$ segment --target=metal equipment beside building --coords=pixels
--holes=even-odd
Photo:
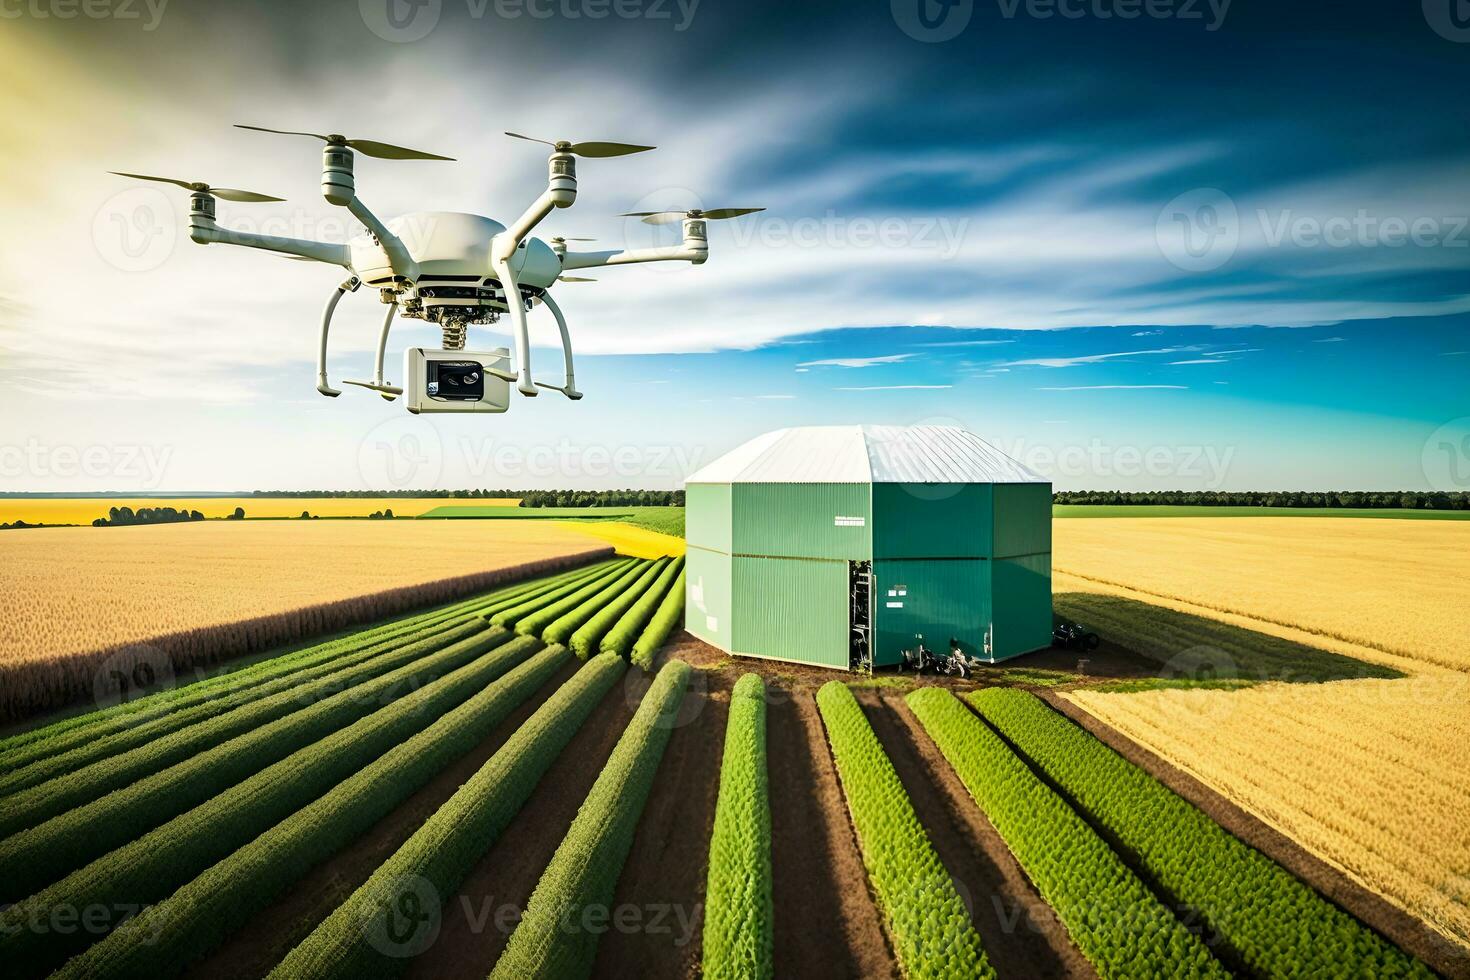
[[[921,641],[931,651],[955,651],[991,663],[1048,646],[1051,640],[1051,484],[976,436],[956,427],[825,426],[778,430],[748,441],[686,480],[687,566],[686,629],[730,653],[857,670],[900,664]]]

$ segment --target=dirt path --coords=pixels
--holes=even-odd
[[[1369,890],[1210,787],[1071,702],[1047,692],[1042,699],[1201,810],[1231,834],[1271,858],[1335,904],[1433,968],[1438,973],[1453,980],[1470,980],[1470,952],[1454,945],[1412,915]]]
[[[330,859],[310,870],[290,891],[249,920],[209,956],[191,965],[187,976],[205,978],[252,978],[264,976],[297,944],[360,885],[502,746],[514,732],[581,664],[576,661],[557,673],[473,750],[433,778],[366,833]]]
[[[551,766],[524,807],[501,836],[468,875],[457,896],[447,899],[440,934],[431,948],[411,962],[405,976],[425,980],[484,979],[499,956],[540,877],[635,710],[638,701],[628,697],[622,681],[606,697]]]
[[[1096,978],[1096,973],[1070,940],[1064,928],[1034,888],[1004,842],[902,699],[902,692],[869,690],[855,693],[895,769],[943,865],[953,877],[989,959],[1000,978]]]
[[[611,930],[601,938],[593,973],[595,977],[681,980],[698,975],[709,845],[714,820],[732,680],[725,672],[697,670],[691,676],[689,689],[659,768],[657,778],[641,817],[634,842],[619,880],[613,907],[614,922],[620,913],[636,926]]]
[[[812,692],[773,687],[768,712],[768,756],[773,837],[774,945],[775,975],[785,977],[861,978],[897,977],[897,969],[868,886],[867,877]]]

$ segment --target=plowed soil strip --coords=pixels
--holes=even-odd
[[[516,730],[581,664],[574,662],[559,672],[489,735],[476,749],[444,770],[351,845],[311,871],[275,903],[249,920],[209,957],[190,965],[188,977],[239,980],[264,976],[321,921],[357,888],[501,747]]]
[[[1271,858],[1322,895],[1447,978],[1470,980],[1470,951],[1456,946],[1413,916],[1362,885],[1204,783],[1066,699],[1044,691],[1039,695],[1050,705],[1201,810],[1231,834]]]
[[[532,796],[498,841],[469,873],[458,895],[446,897],[441,930],[432,946],[411,962],[405,976],[425,980],[483,979],[497,960],[538,881],[638,705],[637,694],[629,689],[629,679],[639,672],[630,671],[589,718],[542,779]]]
[[[777,977],[868,978],[897,977],[897,968],[869,889],[866,874],[812,692],[794,693],[769,680],[768,757],[773,839],[774,970]]]
[[[702,951],[703,906],[707,875],[709,846],[717,800],[731,683],[728,672],[694,671],[676,727],[662,759],[654,787],[642,814],[633,846],[619,880],[611,920],[615,924],[601,937],[593,976],[609,978],[639,977],[645,980],[680,980],[697,975]]]
[[[1094,970],[1072,943],[1051,909],[1034,889],[1006,845],[897,692],[868,690],[855,692],[943,864],[954,879],[971,912],[971,921],[999,978],[1097,977]]]

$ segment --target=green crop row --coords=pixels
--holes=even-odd
[[[991,977],[995,976],[953,881],[934,850],[891,763],[851,691],[840,681],[831,681],[818,690],[817,700],[868,875],[887,922],[900,968],[908,978]]]
[[[318,665],[377,646],[408,638],[462,617],[473,615],[508,598],[529,595],[571,578],[586,575],[609,563],[605,562],[511,585],[482,595],[404,617],[190,684],[71,718],[0,740],[0,770],[13,771],[43,759],[218,699],[222,693],[233,695]],[[168,729],[153,729],[150,738]]]
[[[715,980],[759,980],[773,976],[773,928],[770,806],[767,765],[765,689],[758,674],[745,674],[736,684],[732,694],[722,761],[718,799],[710,847],[703,938],[703,976]]]
[[[602,637],[637,600],[658,576],[662,569],[670,560],[666,556],[646,564],[641,574],[619,594],[612,597],[572,634],[569,645],[577,656],[585,659],[597,652]]]
[[[413,664],[427,654],[484,632],[484,624],[471,622],[430,634],[416,643],[395,648],[321,676],[300,688],[289,687],[260,701],[163,736],[158,739],[60,775],[8,797],[0,817],[0,835],[14,835],[120,789],[136,785],[165,770],[302,711],[309,705]]]
[[[1207,815],[1027,691],[988,689],[967,696],[980,713],[1119,847],[1124,857],[1146,874],[1169,902],[1193,909],[1230,954],[1254,974],[1265,976],[1431,977],[1430,970],[1353,919],[1274,862],[1225,831]]]
[[[1229,977],[1228,972],[1156,897],[1067,803],[1047,786],[986,725],[944,688],[925,687],[908,694],[907,703],[1049,905],[1054,909],[1075,944],[1104,978],[1163,977]]]
[[[97,936],[33,929],[25,924],[46,920],[56,909],[117,909],[160,901],[189,881],[418,732],[530,656],[540,644],[529,638],[499,645],[463,670],[456,670],[344,728],[309,740],[302,748],[265,769],[231,783],[223,791],[185,813],[127,837],[128,842],[0,914],[0,954],[7,964],[51,966]],[[96,825],[86,823],[80,830],[91,833]]]
[[[58,976],[79,978],[169,975],[217,946],[237,926],[262,909],[316,865],[352,842],[447,766],[472,749],[573,658],[565,648],[551,647],[526,660],[435,720],[423,730],[395,744],[327,792],[239,848],[157,904],[151,906],[65,966]],[[424,716],[451,698],[437,698],[410,709]],[[463,681],[479,685],[487,672],[470,668]],[[522,640],[501,649],[535,647],[534,640]],[[354,935],[362,941],[361,921],[353,919]],[[312,780],[320,789],[330,777]],[[449,677],[439,683],[448,691]],[[318,752],[325,742],[307,751]]]
[[[301,707],[298,693],[304,686],[329,675],[343,677],[348,668],[360,668],[356,676],[372,676],[402,662],[402,640],[392,640],[352,654],[345,654],[233,694],[227,694],[89,742],[0,777],[0,796],[14,794],[64,775],[72,776],[72,786],[77,784],[76,778],[87,766],[101,762],[114,781],[108,789],[125,784]],[[146,760],[147,769],[129,768],[118,760],[142,745],[148,750],[126,758],[140,765]],[[451,632],[455,627],[442,627],[439,632]],[[7,822],[1,830],[17,829]],[[421,639],[433,639],[432,631]]]
[[[632,647],[663,601],[670,587],[677,581],[685,560],[682,555],[665,565],[655,581],[627,610],[602,639],[600,646],[601,652],[613,652],[626,659],[629,655]]]
[[[578,602],[558,611],[558,615],[546,622],[542,635],[547,642],[568,643],[573,633],[607,603],[619,595],[643,574],[647,562],[637,562],[629,566],[622,574],[599,590],[581,597]]]
[[[105,853],[135,839],[154,827],[239,784],[245,778],[400,698],[432,678],[446,674],[480,657],[507,638],[505,631],[486,627],[483,632],[421,659],[244,734],[82,806],[67,811],[0,843],[0,881],[6,889],[6,898],[18,898],[47,885]]]
[[[596,576],[572,582],[566,583],[520,602],[512,604],[487,617],[492,624],[512,628],[522,619],[573,595],[591,594],[595,582],[605,583],[621,576],[637,559],[623,559],[603,568]]]
[[[616,595],[641,572],[644,563],[632,558],[615,573],[601,578],[565,596],[558,601],[524,616],[515,625],[517,632],[528,635],[539,635],[551,642],[564,643],[567,635],[555,628],[569,617],[581,616],[583,609],[589,615],[611,596]]]
[[[399,915],[408,905],[447,901],[527,801],[545,773],[624,672],[624,664],[615,657],[597,657],[587,663],[549,699],[509,738],[503,746],[362,885],[277,966],[271,977],[283,980],[392,976],[400,972],[425,938],[415,930],[403,931]],[[420,908],[423,923],[438,922],[435,908]],[[396,941],[383,941],[396,934]]]
[[[495,980],[525,980],[529,978],[582,979],[591,973],[600,931],[587,921],[599,912],[602,923],[607,921],[623,866],[683,698],[690,672],[688,664],[672,660],[660,671],[628,725],[535,888],[523,916],[490,976]]]
[[[678,576],[632,649],[631,662],[645,671],[652,669],[654,659],[672,631],[683,622],[687,567],[680,569]]]

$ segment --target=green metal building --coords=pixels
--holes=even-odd
[[[956,646],[968,656],[994,662],[1050,645],[1051,636],[1051,484],[976,436],[957,427],[823,426],[779,430],[752,439],[686,480],[687,630],[729,653],[847,669],[895,665],[921,641],[937,654]]]

